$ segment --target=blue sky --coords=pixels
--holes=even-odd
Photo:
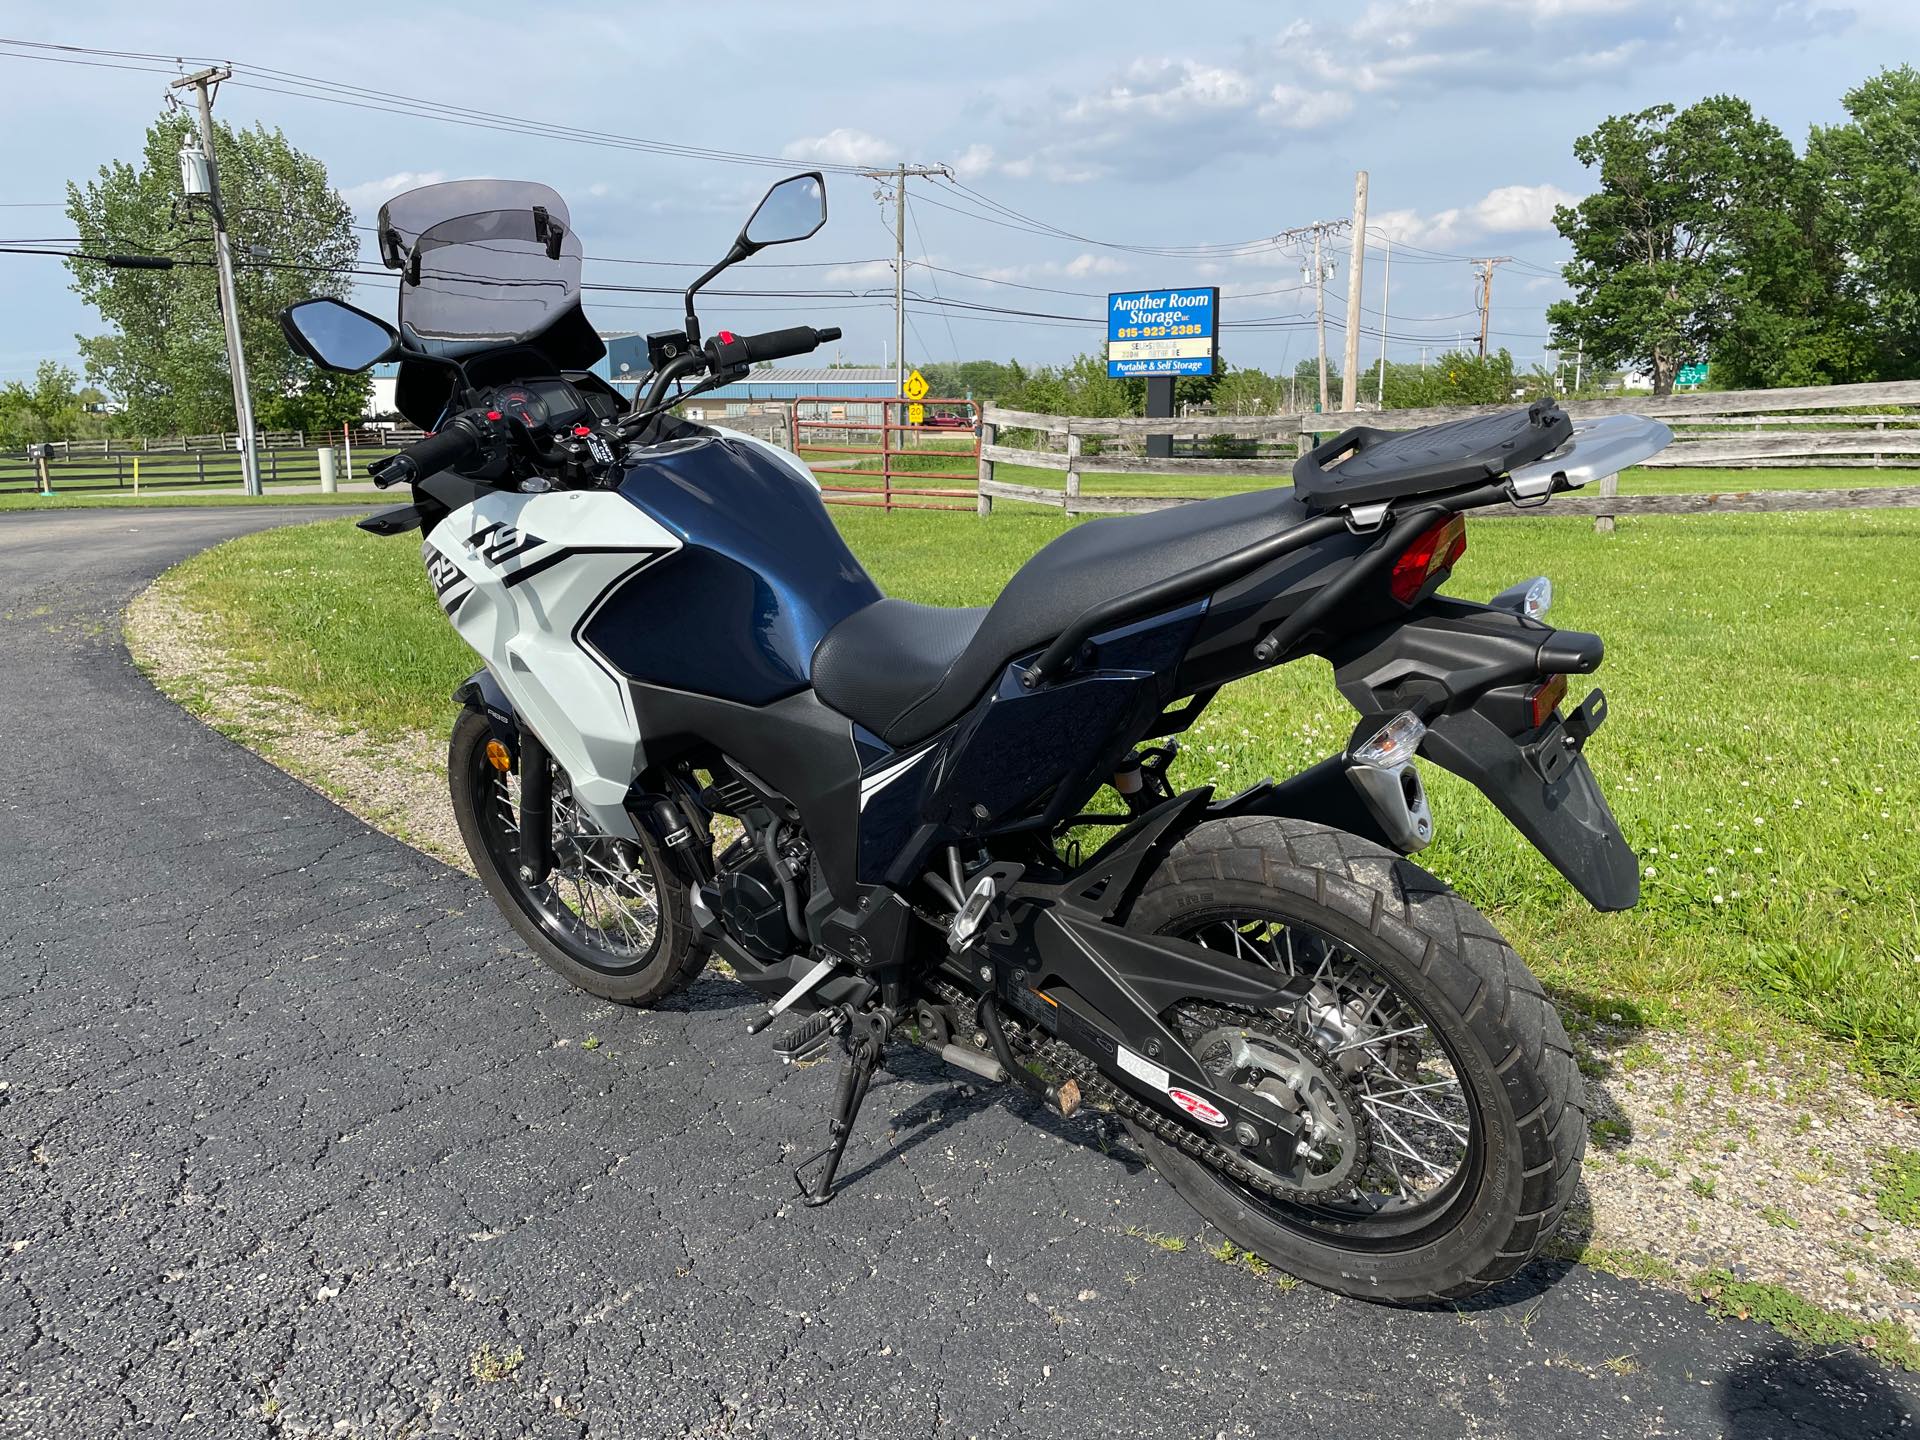
[[[402,7],[193,6],[15,0],[0,27],[12,39],[230,59],[242,72],[217,102],[223,120],[274,124],[315,155],[366,222],[389,194],[423,180],[488,175],[547,180],[569,198],[594,282],[683,284],[693,270],[612,261],[695,261],[718,254],[775,171],[378,112],[284,93],[258,66],[619,137],[845,164],[948,163],[964,187],[915,182],[908,284],[923,296],[1098,320],[1108,289],[1220,284],[1223,319],[1269,322],[1224,335],[1229,360],[1276,369],[1312,353],[1311,302],[1297,250],[1267,242],[1282,229],[1349,212],[1356,168],[1371,172],[1371,226],[1394,236],[1388,353],[1408,360],[1475,330],[1470,254],[1515,256],[1497,278],[1492,330],[1526,364],[1546,348],[1542,308],[1560,292],[1551,209],[1589,187],[1570,143],[1606,115],[1725,91],[1744,96],[1800,144],[1809,126],[1841,119],[1840,95],[1878,68],[1920,55],[1920,3],[1868,0],[1846,5],[1773,0],[1423,0],[1398,4],[886,4],[412,4]],[[165,75],[0,57],[0,124],[12,139],[0,200],[0,229],[10,238],[65,236],[64,183],[136,151],[165,89]],[[830,176],[831,222],[812,242],[769,254],[739,286],[850,292],[830,297],[710,301],[702,310],[711,325],[843,324],[843,358],[878,361],[891,333],[891,222],[868,180]],[[75,359],[74,335],[99,328],[55,261],[0,255],[0,380],[22,376],[41,358]],[[1101,345],[1097,326],[923,306],[913,317],[909,361],[988,357],[1050,362]],[[595,294],[588,310],[604,330],[664,328],[676,309],[666,296]],[[1382,253],[1376,234],[1362,291],[1368,331],[1380,327]],[[361,292],[362,304],[391,312],[391,286],[382,279]],[[1331,296],[1348,286],[1343,244]]]

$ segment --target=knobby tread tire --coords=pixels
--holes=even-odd
[[[1177,842],[1141,889],[1128,914],[1128,928],[1171,929],[1186,915],[1262,891],[1276,909],[1313,925],[1315,910],[1327,913],[1324,928],[1340,940],[1340,922],[1372,939],[1361,954],[1390,968],[1403,966],[1426,981],[1428,1003],[1437,997],[1480,1052],[1497,1094],[1479,1097],[1482,1110],[1494,1103],[1501,1134],[1483,1123],[1483,1143],[1516,1145],[1505,1193],[1488,1199],[1500,1211],[1494,1230],[1450,1261],[1439,1246],[1431,1267],[1384,1280],[1364,1272],[1370,1256],[1355,1254],[1353,1270],[1249,1245],[1278,1265],[1347,1293],[1405,1303],[1458,1300],[1506,1279],[1539,1254],[1556,1230],[1573,1195],[1588,1134],[1583,1081],[1564,1027],[1535,976],[1485,917],[1431,874],[1403,857],[1347,832],[1281,817],[1244,817],[1201,824]],[[1248,1245],[1246,1216],[1221,1206],[1225,1191],[1210,1196],[1164,1147],[1143,1136],[1163,1173],[1215,1224]]]

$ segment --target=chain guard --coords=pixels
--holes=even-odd
[[[1084,1098],[1231,1179],[1268,1198],[1294,1204],[1325,1203],[1330,1192],[1291,1185],[1246,1159],[1240,1152],[1210,1139],[1198,1130],[1145,1103],[1105,1076],[1091,1059],[1063,1040],[1037,1033],[1015,1015],[1002,1010],[1002,1025],[1017,1061],[1032,1059],[1076,1081]],[[1209,1020],[1243,1028],[1250,1019],[1286,1030],[1288,1042],[1309,1053],[1331,1083],[1343,1088],[1343,1097],[1360,1127],[1359,1154],[1349,1174],[1361,1175],[1370,1159],[1369,1135],[1356,1093],[1321,1047],[1299,1035],[1290,1022],[1259,1012],[1245,1012],[1189,1003],[1179,1007],[1182,1017],[1198,1012]],[[937,983],[941,1000],[965,1014],[977,1000],[947,982]]]

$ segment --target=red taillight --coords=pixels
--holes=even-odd
[[[1557,674],[1549,677],[1528,695],[1532,727],[1538,728],[1550,718],[1565,696],[1567,689],[1567,677],[1563,674]]]
[[[1390,586],[1394,599],[1409,605],[1432,577],[1451,568],[1466,550],[1465,518],[1457,515],[1436,523],[1417,536],[1395,562],[1391,573]]]

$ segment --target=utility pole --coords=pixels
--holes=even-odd
[[[1377,382],[1377,402],[1384,410],[1384,375],[1387,356],[1387,337],[1390,300],[1391,233],[1382,230],[1385,252],[1383,270],[1383,301],[1381,309],[1381,332],[1378,377]]]
[[[1276,243],[1298,242],[1310,236],[1312,244],[1311,268],[1303,267],[1303,278],[1315,287],[1317,346],[1319,389],[1319,409],[1324,414],[1329,408],[1329,395],[1326,366],[1325,308],[1324,283],[1333,273],[1333,268],[1322,260],[1322,237],[1336,233],[1349,225],[1348,219],[1315,222],[1280,232],[1275,238]]]
[[[259,472],[255,429],[241,336],[230,245],[218,181],[212,113],[212,87],[230,76],[228,67],[212,67],[170,82],[170,89],[194,88],[197,93],[199,134],[205,155],[206,197],[213,221],[217,283],[240,437],[242,470],[245,494],[258,497],[263,493]]]
[[[1491,290],[1494,271],[1497,266],[1510,261],[1512,257],[1491,257],[1471,261],[1478,268],[1480,291],[1476,301],[1480,319],[1478,346],[1479,357],[1484,359],[1486,355],[1491,304]]]
[[[861,172],[869,178],[882,183],[891,183],[894,189],[896,242],[895,271],[895,331],[894,364],[896,395],[903,395],[905,382],[904,347],[905,332],[904,289],[906,214],[906,184],[908,177],[952,176],[947,166],[917,166],[901,163],[892,170]]]
[[[1368,194],[1368,171],[1356,171],[1354,205],[1352,217],[1345,342],[1342,375],[1342,412],[1353,413],[1357,403],[1357,380],[1362,310],[1365,234]]]

